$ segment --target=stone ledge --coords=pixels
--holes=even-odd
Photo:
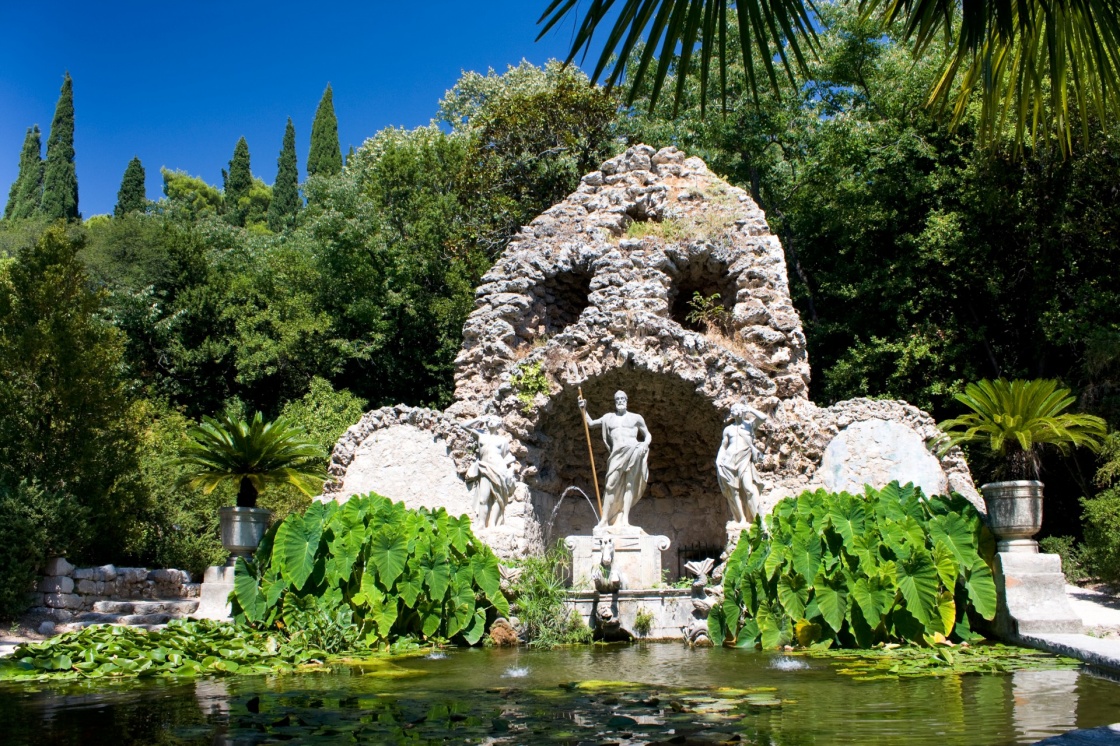
[[[1113,674],[1120,674],[1120,640],[1097,638],[1082,634],[1025,634],[1011,640],[1022,645],[1078,659],[1085,663],[1105,670]]]

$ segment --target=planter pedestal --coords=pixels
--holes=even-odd
[[[226,621],[231,620],[231,608],[229,597],[234,589],[235,564],[238,557],[251,558],[268,528],[272,511],[258,508],[224,507],[219,510],[222,544],[231,554],[225,566],[210,566],[205,572],[200,592],[200,604],[192,618]]]
[[[190,617],[198,619],[209,619],[219,621],[231,621],[231,607],[229,597],[234,588],[234,567],[227,565],[225,566],[211,566],[206,569],[200,591],[200,602],[197,610]]]
[[[997,592],[996,630],[1003,638],[1016,639],[1033,634],[1079,634],[1082,630],[1082,622],[1071,606],[1065,591],[1066,582],[1061,570],[1061,558],[1057,555],[1039,553],[1038,544],[1032,537],[1041,529],[1043,484],[1033,479],[985,484],[981,487],[988,510],[988,526],[998,541],[994,576]]]

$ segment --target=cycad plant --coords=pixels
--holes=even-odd
[[[986,443],[994,453],[1004,459],[1004,476],[1014,479],[1038,479],[1040,470],[1040,449],[1049,444],[1066,456],[1072,447],[1086,447],[1095,452],[1099,450],[1107,430],[1106,422],[1099,417],[1065,411],[1076,401],[1068,388],[1060,388],[1057,381],[1046,379],[1008,381],[1000,378],[968,384],[963,394],[957,394],[955,398],[973,411],[938,425],[946,434],[942,452],[953,446],[971,443]]]
[[[188,486],[203,489],[207,495],[222,483],[236,481],[239,486],[237,507],[255,508],[258,493],[268,484],[290,483],[307,495],[312,495],[321,488],[326,475],[323,468],[324,452],[303,429],[282,416],[267,423],[258,411],[249,422],[229,411],[215,418],[204,417],[203,422],[188,433],[190,440],[177,463],[189,469],[182,482]]]

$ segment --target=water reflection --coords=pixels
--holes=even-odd
[[[502,650],[454,651],[443,656],[396,659],[389,664],[340,669],[332,673],[211,679],[179,684],[151,682],[43,687],[0,687],[0,743],[7,744],[251,744],[289,740],[302,743],[383,743],[416,742],[518,744],[547,741],[651,744],[685,736],[689,743],[741,742],[787,746],[798,744],[1026,744],[1077,727],[1092,727],[1120,720],[1120,685],[1071,670],[913,680],[856,681],[837,674],[827,661],[720,649],[693,651],[673,644],[567,650],[548,653]],[[627,680],[633,683],[575,686],[571,681]]]

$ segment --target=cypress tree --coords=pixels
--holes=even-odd
[[[238,225],[244,225],[245,219],[245,213],[252,184],[252,177],[250,167],[250,157],[247,141],[242,136],[237,143],[230,163],[228,173],[223,171],[225,191],[224,199],[225,211],[229,222]],[[246,201],[242,204],[242,199]]]
[[[114,214],[117,218],[133,211],[144,211],[147,205],[145,182],[145,171],[138,157],[133,157],[126,168],[118,194]]]
[[[12,185],[4,212],[4,219],[15,219],[31,217],[38,212],[40,206],[43,180],[43,165],[41,157],[41,136],[39,128],[35,125],[27,130],[21,153],[17,178]]]
[[[75,219],[79,218],[78,203],[78,187],[74,157],[74,112],[71,77],[66,73],[52,122],[46,148],[46,159],[44,171],[41,209],[43,214],[53,219]]]
[[[288,118],[281,151],[278,160],[278,170],[273,189],[267,220],[270,230],[277,232],[289,225],[301,206],[298,189],[297,157],[295,147],[295,132],[291,118]]]
[[[329,83],[319,104],[313,123],[307,167],[307,176],[320,175],[328,176],[340,173],[342,168],[342,159],[338,133],[338,124],[333,105],[333,92]]]

